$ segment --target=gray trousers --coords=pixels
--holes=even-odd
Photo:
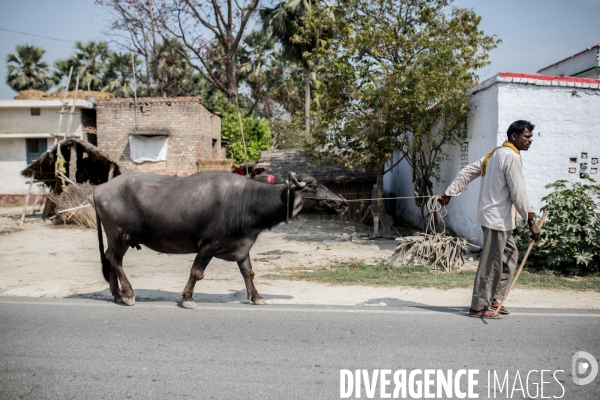
[[[482,226],[484,237],[484,242],[478,267],[474,283],[471,307],[471,309],[477,311],[488,310],[492,300],[501,301],[509,285],[518,261],[518,251],[511,232],[493,230]]]

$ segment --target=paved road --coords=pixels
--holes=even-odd
[[[540,383],[544,381],[544,397],[554,396],[566,399],[600,399],[600,377],[587,386],[574,386],[571,375],[571,358],[576,351],[587,351],[600,360],[600,313],[557,310],[513,310],[513,314],[501,321],[486,321],[465,317],[465,310],[457,308],[256,306],[241,304],[202,304],[195,310],[184,310],[169,302],[139,302],[132,308],[103,301],[83,299],[41,299],[0,297],[0,399],[96,399],[113,398],[158,399],[192,398],[199,399],[340,399],[340,369],[365,369],[369,380],[375,370],[390,369],[392,384],[384,387],[385,393],[394,391],[393,373],[400,370],[433,369],[452,369],[455,376],[460,369],[479,369],[473,391],[481,398],[493,397],[495,385],[497,398],[540,398]],[[487,382],[488,372],[508,381],[501,393],[498,386]],[[467,390],[466,375],[460,382],[460,392]],[[367,398],[367,388],[361,384],[361,398]],[[378,382],[375,398],[379,398],[381,386]],[[542,379],[540,370],[549,370]],[[418,391],[417,383],[410,388]],[[415,373],[418,381],[424,377]]]

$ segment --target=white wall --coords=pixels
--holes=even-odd
[[[600,66],[600,47],[595,47],[587,50],[553,65],[539,71],[537,72],[544,75],[567,76],[574,76],[582,78],[590,78],[597,79],[598,69],[589,69]]]
[[[591,166],[591,157],[600,157],[600,90],[595,90],[536,86],[513,84],[500,84],[499,119],[500,127],[508,127],[515,119],[526,119],[535,124],[533,144],[529,151],[522,153],[524,173],[529,198],[535,211],[538,212],[542,205],[542,197],[551,192],[543,186],[563,178],[573,182],[581,182],[579,164],[582,151],[588,153],[588,173]],[[576,174],[569,174],[568,167],[576,167]],[[577,157],[577,163],[571,165],[569,157]],[[590,176],[596,180],[600,177],[597,173]]]
[[[525,178],[529,198],[535,211],[539,212],[542,205],[542,197],[550,192],[544,186],[559,179],[581,181],[578,168],[582,151],[588,153],[588,173],[592,157],[600,157],[600,90],[565,88],[507,83],[496,83],[476,93],[471,100],[473,110],[468,123],[468,163],[472,163],[506,140],[506,131],[511,123],[520,119],[528,120],[535,124],[534,141],[530,150],[522,153]],[[461,236],[476,239],[476,243],[482,244],[482,231],[476,220],[479,186],[479,180],[474,180],[462,194],[450,201],[446,224]],[[442,194],[461,169],[460,144],[444,148],[449,158],[442,163],[440,174],[442,182],[434,182],[434,194]],[[402,162],[384,182],[399,196],[413,196],[412,172],[407,163]],[[418,227],[422,225],[419,209],[414,204],[414,200],[399,200],[396,209],[396,215]],[[578,157],[576,174],[569,174],[568,168],[574,166],[569,162],[570,157]],[[600,175],[590,175],[595,178]]]
[[[2,177],[0,180],[0,194],[26,194],[28,189],[25,177],[21,176],[20,172],[27,167],[26,154],[26,139],[0,139],[0,173]],[[48,139],[48,148],[50,148],[55,139]]]
[[[29,108],[18,107],[20,108],[0,108],[0,134],[15,133],[57,133],[60,108],[40,108],[40,116],[32,116]],[[78,133],[80,137],[82,130],[81,121],[81,111],[77,109],[76,114],[73,114],[70,133]],[[68,119],[68,114],[64,114],[61,126],[61,133],[65,132]]]

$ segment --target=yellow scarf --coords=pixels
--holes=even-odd
[[[496,148],[489,152],[485,157],[483,161],[482,167],[482,171],[481,176],[484,176],[486,172],[487,163],[494,152],[499,148],[503,146],[511,149],[517,153],[520,157],[520,153],[519,151],[511,142],[507,140],[507,141],[503,142],[502,146]]]

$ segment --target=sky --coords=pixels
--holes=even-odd
[[[477,71],[481,81],[502,72],[534,73],[551,64],[600,43],[600,0],[455,0],[453,6],[473,9],[481,18],[480,28],[488,35],[495,35],[503,41],[490,54],[491,65]],[[6,58],[9,53],[14,53],[16,45],[30,44],[45,48],[44,60],[50,65],[56,60],[71,57],[75,41],[112,40],[108,26],[109,13],[107,9],[97,5],[91,0],[0,0],[0,100],[11,99],[17,94],[5,83],[7,70]],[[6,31],[10,30],[62,40],[58,41]]]

